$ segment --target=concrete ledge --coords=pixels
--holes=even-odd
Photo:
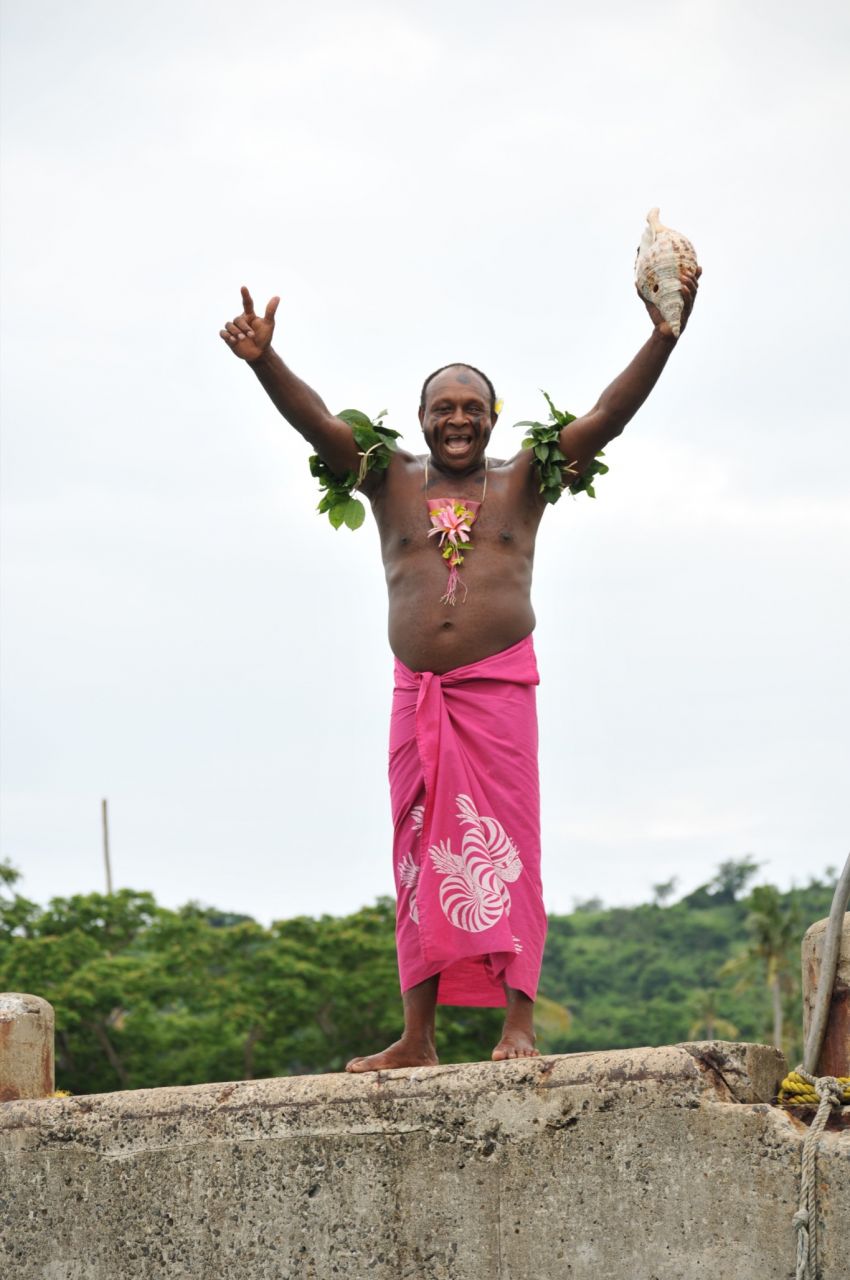
[[[0,1109],[0,1197],[7,1226],[0,1261],[21,1280],[141,1280],[180,1277],[323,1280],[327,1277],[473,1280],[568,1277],[577,1280],[688,1280],[722,1274],[725,1280],[765,1280],[792,1275],[799,1153],[805,1128],[769,1103],[785,1065],[778,1052],[762,1046],[703,1044],[348,1076],[301,1077],[5,1104]],[[819,1158],[825,1275],[841,1276],[842,1244],[850,1235],[850,1135],[826,1133]]]

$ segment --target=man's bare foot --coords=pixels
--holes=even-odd
[[[518,1058],[540,1056],[534,1042],[534,1036],[524,1032],[506,1030],[501,1039],[492,1052],[492,1060],[497,1061]]]
[[[533,1001],[522,992],[505,985],[507,1007],[502,1036],[492,1053],[493,1061],[540,1056],[535,1046],[535,1038],[533,1026]]]
[[[418,1042],[409,1042],[404,1037],[381,1052],[369,1056],[353,1058],[345,1068],[347,1072],[358,1073],[404,1067],[439,1066],[436,1053],[432,1046]]]

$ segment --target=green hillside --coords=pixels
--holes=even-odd
[[[800,1001],[800,943],[807,926],[828,914],[835,886],[830,876],[783,894],[770,885],[759,886],[745,897],[737,897],[728,873],[747,864],[732,864],[716,880],[668,907],[657,903],[628,909],[578,910],[568,916],[551,916],[541,987],[543,992],[572,1011],[571,1027],[551,1047],[558,1052],[669,1043],[696,1038],[734,1038],[771,1043],[774,1039],[774,988],[782,1009],[782,1046],[788,1057],[798,1059],[802,1051]]]

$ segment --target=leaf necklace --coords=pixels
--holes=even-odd
[[[446,590],[441,599],[441,603],[454,606],[457,600],[457,588],[462,586],[464,603],[468,595],[468,589],[458,573],[459,567],[463,565],[465,555],[471,549],[470,532],[486,496],[488,472],[488,458],[484,459],[484,483],[480,501],[454,498],[428,499],[427,494],[429,479],[429,461],[427,455],[424,462],[426,499],[432,527],[429,532],[428,537],[439,535],[438,544],[442,558],[449,564],[449,574]]]

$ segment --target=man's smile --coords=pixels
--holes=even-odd
[[[443,445],[447,452],[452,453],[462,453],[466,451],[472,443],[473,439],[472,433],[453,433],[445,434],[443,438]]]
[[[489,383],[483,376],[465,366],[451,366],[429,379],[427,401],[420,406],[420,422],[434,463],[447,474],[462,475],[473,472],[482,465],[495,420],[492,409]]]

